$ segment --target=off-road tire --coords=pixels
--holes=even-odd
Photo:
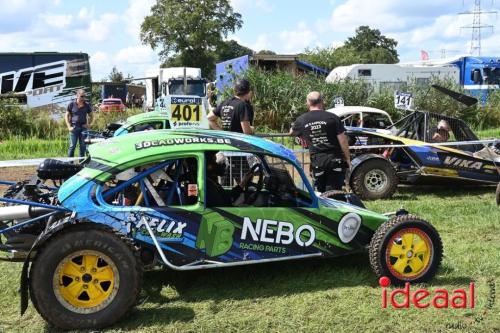
[[[426,282],[433,278],[440,266],[443,254],[443,247],[441,239],[436,229],[428,222],[412,215],[397,216],[385,222],[378,228],[373,236],[369,246],[369,254],[370,264],[377,277],[387,276],[393,284],[400,285],[406,282],[415,283]],[[401,279],[393,275],[390,270],[386,258],[386,252],[388,244],[394,234],[401,230],[409,228],[418,229],[426,234],[429,238],[432,244],[432,252],[429,264],[422,274],[414,279]]]
[[[500,205],[500,183],[499,183],[496,190],[496,201],[497,205]]]
[[[387,160],[375,158],[364,162],[355,169],[351,176],[350,183],[354,193],[364,200],[372,200],[390,198],[396,190],[399,181],[395,170]],[[386,178],[385,186],[379,191],[374,191],[367,187],[365,183],[365,177],[371,172],[382,173]]]
[[[71,227],[61,232],[45,243],[38,250],[31,267],[29,280],[30,284],[30,296],[35,307],[42,317],[54,327],[65,330],[88,329],[99,329],[113,324],[123,318],[126,314],[137,302],[142,284],[142,269],[137,251],[130,240],[109,229],[91,224],[84,224]],[[110,258],[117,269],[119,281],[118,289],[111,302],[97,312],[85,314],[73,311],[64,306],[57,298],[53,285],[53,279],[57,267],[62,260],[71,254],[83,250],[97,252]]]

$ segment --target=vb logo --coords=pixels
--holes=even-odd
[[[196,245],[197,249],[205,249],[208,256],[213,257],[221,255],[230,250],[233,240],[233,234],[235,229],[232,223],[228,221],[215,212],[211,212],[203,217],[197,236]]]

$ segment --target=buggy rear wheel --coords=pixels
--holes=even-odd
[[[379,227],[375,233],[370,244],[370,249],[369,253],[371,266],[378,277],[386,276],[395,284],[402,284],[406,282],[410,282],[415,283],[428,281],[435,275],[441,263],[443,250],[441,240],[439,235],[435,228],[429,223],[412,215],[398,216],[386,222]]]
[[[361,198],[367,200],[372,200],[389,198],[393,195],[397,188],[398,180],[396,172],[389,161],[379,158],[375,158],[366,161],[354,169],[350,181],[353,191]]]
[[[40,248],[34,260],[30,273],[30,294],[34,305],[43,318],[57,328],[70,330],[87,328],[92,329],[100,328],[111,325],[121,319],[132,307],[136,301],[140,290],[142,278],[142,271],[134,249],[129,246],[126,241],[108,230],[78,227],[69,229],[55,236]]]

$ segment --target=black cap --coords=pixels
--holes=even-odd
[[[249,80],[244,79],[239,79],[235,82],[234,87],[234,89],[235,95],[240,96],[247,94],[251,89]]]

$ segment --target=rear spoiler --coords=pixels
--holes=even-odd
[[[455,100],[467,106],[468,107],[472,106],[478,103],[478,101],[476,98],[460,93],[456,92],[444,87],[434,84],[433,83],[432,87],[445,94],[449,96]]]

